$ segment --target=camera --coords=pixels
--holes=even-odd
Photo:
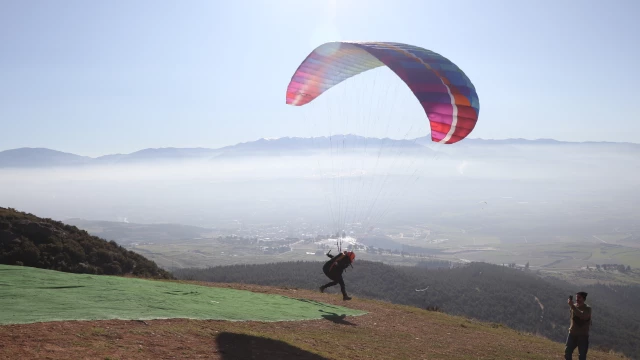
[[[569,298],[569,300],[573,301],[573,295],[570,295]]]

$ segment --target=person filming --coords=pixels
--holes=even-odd
[[[570,296],[567,302],[570,309],[570,321],[571,321],[565,349],[565,360],[572,360],[572,355],[576,347],[578,348],[579,360],[586,360],[589,344],[589,331],[591,324],[591,316],[592,310],[590,306],[584,303],[587,297],[587,292],[579,292],[576,294],[575,305],[572,296]]]

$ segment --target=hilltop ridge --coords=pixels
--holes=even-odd
[[[178,319],[135,321],[85,321],[0,326],[0,355],[15,358],[71,359],[79,356],[94,358],[118,358],[137,359],[160,358],[257,359],[307,359],[311,360],[334,359],[528,359],[558,359],[564,351],[564,345],[538,336],[509,329],[499,324],[480,322],[456,316],[373,300],[354,298],[348,306],[368,313],[357,317],[328,314],[320,320],[303,321],[267,322],[245,321],[238,322]],[[316,301],[343,306],[344,302],[335,295],[293,288],[271,287],[253,285],[188,282],[200,285],[222,287],[286,296],[305,301]],[[593,348],[589,352],[589,359],[613,360],[625,357]]]

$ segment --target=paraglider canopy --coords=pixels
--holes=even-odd
[[[330,88],[355,75],[385,65],[401,78],[411,90],[422,106],[430,122],[432,141],[451,145],[467,137],[474,128],[479,114],[479,100],[474,86],[466,75],[454,63],[437,53],[416,46],[391,42],[329,42],[318,47],[309,54],[295,72],[287,88],[286,103],[295,106],[302,106],[312,101]]]
[[[479,100],[474,86],[464,72],[455,64],[438,53],[417,46],[393,42],[351,42],[341,41],[322,44],[313,50],[300,64],[291,78],[286,91],[286,104],[299,107],[309,104],[300,114],[307,122],[314,149],[310,154],[309,167],[314,173],[309,179],[317,179],[324,188],[317,192],[325,197],[327,217],[331,220],[327,233],[335,235],[338,251],[342,252],[341,244],[345,236],[345,228],[352,237],[369,235],[391,214],[399,217],[405,209],[395,206],[404,196],[420,186],[437,188],[440,184],[429,184],[429,177],[423,175],[421,165],[427,162],[433,164],[439,155],[438,148],[461,141],[471,133],[477,123],[479,111]],[[383,77],[383,81],[375,81],[379,73]],[[376,88],[376,83],[381,84],[383,88]],[[409,201],[419,201],[417,196]],[[437,168],[447,171],[442,165]]]

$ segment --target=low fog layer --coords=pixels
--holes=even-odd
[[[0,169],[0,205],[60,220],[76,218],[144,223],[176,223],[209,227],[224,227],[235,222],[252,223],[303,222],[342,227],[354,222],[375,226],[434,224],[459,228],[472,228],[504,236],[524,230],[533,236],[547,236],[552,233],[590,233],[595,228],[633,230],[638,226],[640,195],[640,152],[635,145],[617,144],[495,144],[474,140],[460,146],[434,146],[426,152],[399,151],[367,152],[350,151],[279,154],[205,157],[181,161],[173,160],[152,163],[142,162],[118,164]]]

